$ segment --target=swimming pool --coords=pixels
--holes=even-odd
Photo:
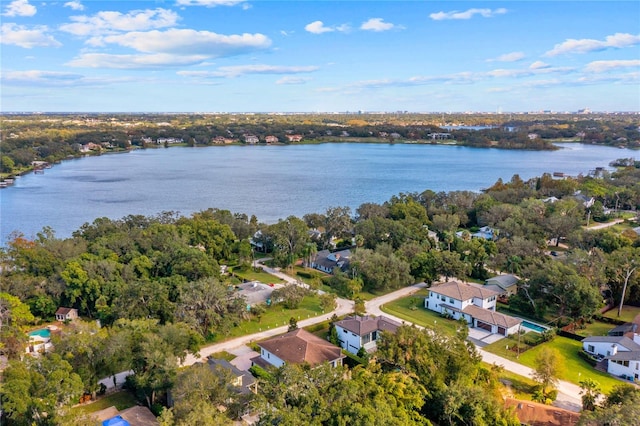
[[[520,327],[529,329],[535,332],[541,333],[548,330],[548,328],[540,325],[529,322],[530,321],[523,320]]]
[[[29,336],[34,337],[40,337],[44,339],[50,339],[51,333],[50,329],[44,328],[42,329],[35,330],[33,331],[28,333]]]

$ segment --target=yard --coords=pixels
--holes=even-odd
[[[280,283],[284,281],[279,278],[267,273],[258,268],[255,269],[251,267],[233,267],[229,272],[237,277],[249,281],[259,281],[266,284],[273,283]]]
[[[592,367],[583,359],[577,354],[582,350],[582,346],[581,342],[559,336],[556,336],[553,340],[539,345],[521,354],[517,360],[517,362],[531,368],[535,368],[535,356],[545,347],[556,349],[562,354],[564,361],[564,366],[563,371],[560,375],[560,379],[579,385],[580,381],[586,378],[590,378],[598,382],[603,393],[609,393],[614,386],[623,382],[612,377],[606,373],[598,371]],[[487,346],[482,349],[495,354],[516,361],[516,357],[516,353],[506,350],[506,342],[510,340],[503,340]]]
[[[398,299],[380,307],[385,312],[426,328],[437,330],[450,335],[455,335],[459,326],[457,321],[448,319],[433,311],[427,310],[423,305],[424,298],[428,295],[428,289],[423,289],[410,296]]]
[[[632,322],[636,316],[640,314],[640,307],[633,306],[629,305],[623,305],[622,313],[620,317],[617,316],[618,311],[617,307],[606,312],[603,316],[608,318],[617,319],[626,322]]]
[[[606,336],[611,329],[615,327],[615,325],[606,323],[599,321],[593,321],[593,323],[589,323],[585,324],[585,328],[577,328],[572,332],[585,337],[596,336]]]
[[[120,391],[100,398],[90,403],[77,406],[73,408],[74,413],[85,414],[89,414],[114,406],[120,411],[137,405],[137,402],[133,394],[127,391]]]
[[[321,315],[323,311],[317,295],[310,296],[305,296],[298,309],[287,309],[280,305],[274,305],[267,307],[265,313],[258,319],[253,317],[249,320],[243,321],[237,326],[231,329],[229,335],[223,336],[218,336],[210,342],[219,342],[226,339],[257,333],[267,329],[276,328],[284,325],[288,325],[291,317],[300,320]]]

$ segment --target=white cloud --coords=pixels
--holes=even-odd
[[[276,81],[277,86],[278,85],[296,85],[303,84],[311,80],[311,78],[309,77],[299,77],[289,76],[285,76]]]
[[[35,86],[63,87],[92,86],[103,86],[106,84],[120,83],[133,81],[132,77],[106,77],[96,76],[88,77],[80,74],[65,72],[61,72],[37,70],[28,70],[24,71],[4,71],[0,77],[4,84],[15,86],[26,86],[30,87]]]
[[[390,30],[397,26],[391,23],[387,23],[383,21],[383,18],[372,18],[367,21],[362,23],[359,29],[380,32]]]
[[[179,18],[176,12],[167,9],[157,8],[158,9],[137,10],[129,12],[125,14],[117,11],[102,11],[92,16],[83,15],[69,17],[73,22],[61,25],[60,30],[79,36],[84,36],[104,34],[111,34],[119,32],[148,30],[169,27],[175,25]]]
[[[510,53],[504,54],[499,56],[499,57],[493,59],[489,59],[488,62],[515,62],[521,60],[526,56],[523,52],[512,52]]]
[[[640,60],[610,60],[606,61],[593,61],[586,65],[585,71],[590,72],[597,73],[601,73],[622,68],[640,67]]]
[[[234,78],[242,75],[251,74],[292,74],[307,73],[315,71],[320,68],[317,66],[279,66],[260,64],[254,64],[250,65],[230,66],[220,67],[214,71],[179,71],[177,74],[184,76],[204,78]]]
[[[69,1],[65,3],[64,2],[64,7],[68,7],[72,9],[72,10],[81,11],[85,9],[84,5],[82,5],[80,1],[76,0],[72,0],[74,1]]]
[[[529,67],[530,69],[535,70],[539,69],[548,68],[550,67],[550,65],[545,63],[542,61],[534,61]]]
[[[329,27],[325,27],[322,21],[315,21],[311,23],[310,23],[305,26],[305,30],[311,33],[317,34],[321,34],[326,32],[330,32],[334,31],[334,29]]]
[[[72,81],[76,81],[84,77],[79,74],[64,72],[58,72],[35,70],[28,70],[26,71],[8,71],[2,73],[2,78],[4,82],[21,83],[25,83],[36,84],[46,82],[51,82],[62,83]]]
[[[121,55],[97,53],[84,53],[64,65],[75,67],[96,68],[131,69],[146,69],[163,68],[175,66],[181,66],[197,64],[209,58],[204,55],[181,55],[160,53],[158,54],[136,55]]]
[[[28,0],[14,0],[6,7],[5,12],[1,15],[10,17],[21,16],[29,17],[35,15],[37,11],[36,7],[30,4],[29,4]]]
[[[349,24],[343,24],[336,26],[329,27],[325,26],[323,22],[318,20],[308,24],[305,26],[305,30],[311,33],[316,34],[320,34],[328,32],[346,32],[350,30]]]
[[[131,48],[143,53],[169,53],[179,55],[205,55],[209,57],[231,56],[268,48],[271,44],[271,39],[261,34],[223,35],[207,31],[198,31],[190,29],[170,29],[165,31],[131,32],[125,34],[97,37],[89,40],[88,43],[95,46],[114,44]]]
[[[182,6],[203,6],[207,7],[226,6],[234,6],[238,4],[241,4],[245,2],[245,0],[177,0],[175,5]],[[242,8],[245,8],[244,4]]]
[[[443,12],[443,11],[435,13],[429,14],[430,18],[434,20],[464,20],[471,19],[475,15],[479,15],[483,17],[487,18],[507,13],[507,9],[503,8],[493,9],[481,9],[473,8],[462,12],[458,11]]]
[[[568,39],[562,43],[555,45],[553,49],[545,53],[545,56],[555,56],[563,54],[578,53],[585,53],[604,50],[610,48],[620,48],[629,47],[640,44],[640,35],[636,35],[625,33],[617,33],[607,36],[605,40],[585,39]]]
[[[5,23],[0,28],[0,43],[10,45],[14,45],[25,48],[44,47],[59,47],[63,45],[52,36],[47,34],[48,26],[35,26],[30,28],[12,23]]]

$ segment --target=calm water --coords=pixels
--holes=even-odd
[[[450,146],[403,144],[340,144],[284,146],[233,146],[225,147],[152,149],[66,161],[38,175],[30,174],[17,179],[14,186],[0,190],[0,244],[4,244],[12,231],[19,231],[31,238],[45,226],[51,226],[59,237],[67,237],[84,223],[99,217],[118,219],[130,214],[154,215],[163,211],[178,211],[184,215],[212,207],[256,215],[261,222],[274,222],[291,214],[299,216],[313,212],[323,212],[330,206],[349,206],[354,209],[364,202],[382,202],[401,192],[469,190],[476,191],[491,185],[499,178],[509,180],[516,172],[524,179],[558,171],[574,175],[588,172],[598,166],[606,166],[614,159],[635,156],[635,151],[577,144],[563,144],[564,149],[552,152],[485,149]]]

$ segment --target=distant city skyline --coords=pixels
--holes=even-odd
[[[595,112],[640,112],[640,1],[502,1],[339,1],[158,0],[154,1],[67,1],[1,0],[0,109],[4,112],[40,111],[133,112],[441,112],[576,112],[583,109]]]

